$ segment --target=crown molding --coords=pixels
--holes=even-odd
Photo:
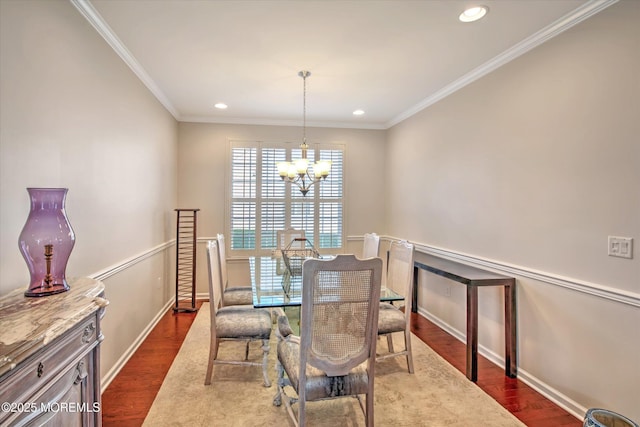
[[[182,116],[173,105],[164,93],[118,37],[98,12],[88,0],[69,0],[76,8],[130,68],[148,89],[178,122],[210,123],[229,124],[256,125],[283,126],[300,126],[300,122],[291,120],[253,119],[247,118],[221,118],[201,116]],[[308,127],[335,128],[346,128],[380,130],[387,129],[383,123],[357,123],[335,122],[317,122],[307,122]]]
[[[538,32],[513,46],[497,56],[439,90],[418,104],[402,113],[386,123],[364,123],[322,122],[308,123],[313,127],[352,128],[359,129],[386,130],[423,110],[534,48],[588,18],[596,14],[620,0],[591,0]],[[220,118],[196,116],[188,116],[182,117],[166,96],[142,66],[135,58],[88,0],[69,0],[114,50],[165,108],[169,111],[176,120],[183,122],[284,126],[299,126],[298,122],[282,120],[235,118]]]
[[[285,126],[300,127],[301,125],[299,120],[259,119],[254,119],[235,117],[218,117],[196,116],[181,116],[178,121],[182,122],[205,123],[232,124],[251,125]],[[313,127],[324,128],[343,128],[356,129],[379,130],[386,130],[386,125],[378,123],[359,123],[337,122],[307,121],[307,128]]]
[[[177,120],[179,120],[179,113],[159,87],[142,66],[125,46],[88,0],[69,0],[96,30],[129,67],[158,100],[172,115]]]
[[[407,110],[386,123],[385,128],[389,128],[399,123],[441,100],[493,71],[543,43],[567,30],[577,24],[618,2],[620,0],[592,0],[579,7],[553,23],[525,39],[488,61],[439,90],[415,106]]]

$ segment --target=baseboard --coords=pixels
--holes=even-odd
[[[518,367],[518,380],[523,382],[544,396],[548,399],[574,416],[578,419],[582,419],[587,409],[537,378],[526,371]],[[466,335],[432,314],[423,308],[419,307],[417,312],[440,328],[454,337],[466,345]],[[503,357],[483,346],[478,344],[478,353],[502,369],[504,367],[505,361]]]
[[[164,305],[148,325],[131,345],[123,354],[101,380],[101,395],[106,390],[109,385],[144,341],[163,316],[164,316],[174,303],[173,297]]]
[[[583,420],[584,416],[588,409],[569,398],[555,389],[549,386],[524,370],[520,369],[518,371],[518,379],[526,384],[548,399],[574,416],[579,420]]]

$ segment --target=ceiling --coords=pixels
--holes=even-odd
[[[461,23],[456,17],[474,1],[458,0],[251,0],[237,1],[215,0],[70,0],[75,5],[169,111],[180,121],[288,125],[301,125],[303,105],[303,80],[297,72],[308,69],[306,108],[307,126],[321,126],[386,129],[606,7],[616,0],[483,0],[490,12],[481,20],[473,23]],[[213,108],[218,101],[228,104],[226,111]],[[361,117],[351,114],[356,108],[366,111]]]

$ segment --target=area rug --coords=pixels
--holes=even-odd
[[[272,385],[269,389],[263,386],[261,368],[248,366],[215,365],[212,384],[205,387],[204,381],[208,356],[209,330],[209,304],[203,304],[178,353],[144,422],[143,426],[212,426],[216,427],[239,426],[293,426],[284,406],[273,406],[272,401],[276,391],[275,378],[276,338],[272,337],[269,367]],[[493,426],[524,426],[521,422],[432,350],[414,335],[412,340],[415,374],[407,373],[405,359],[400,357],[383,360],[376,365],[374,414],[376,426]],[[308,403],[307,410],[308,426],[364,426],[364,417],[356,399],[344,398],[328,401]],[[233,358],[243,354],[245,348],[241,343],[223,342],[220,348],[220,358]],[[249,357],[259,361],[261,357],[260,345],[256,343],[251,348]],[[386,340],[379,340],[380,351],[386,349]],[[394,341],[402,345],[400,336]]]

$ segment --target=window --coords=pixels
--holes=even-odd
[[[332,160],[331,174],[324,181],[313,186],[306,196],[302,196],[296,185],[283,182],[277,173],[277,162],[295,160],[301,158],[301,150],[292,144],[279,144],[232,142],[231,147],[230,201],[229,230],[230,251],[246,251],[247,254],[260,255],[270,254],[276,247],[277,231],[288,228],[304,229],[307,237],[320,252],[335,252],[343,247],[343,165],[344,149],[340,147],[311,146],[306,154],[311,164],[316,159]]]

